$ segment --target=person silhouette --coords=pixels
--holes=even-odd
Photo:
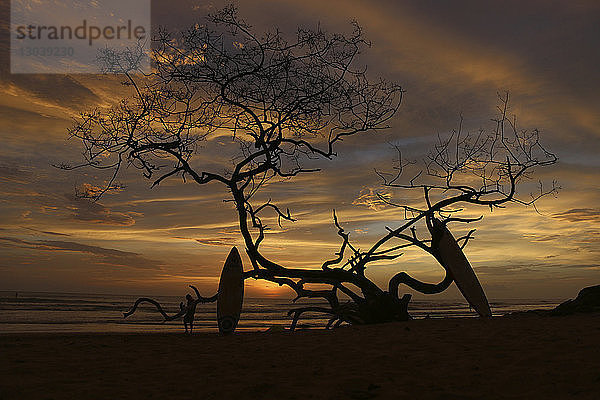
[[[189,333],[192,334],[193,328],[193,324],[195,316],[196,307],[199,301],[195,299],[188,293],[186,296],[187,303],[185,306],[185,313],[183,319],[186,334],[188,331],[188,324],[189,326]]]

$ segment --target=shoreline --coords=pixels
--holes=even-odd
[[[89,333],[110,331],[116,333],[154,331],[164,333],[181,331],[182,321],[163,322],[161,317],[153,307],[141,306],[137,313],[124,320],[121,312],[130,307],[134,300],[121,296],[95,295],[96,296],[30,293],[16,300],[0,298],[0,335],[26,333],[31,331],[56,334],[76,331]],[[262,331],[274,326],[289,326],[292,320],[287,315],[288,310],[294,306],[290,302],[279,299],[246,299],[238,329],[246,331]],[[413,300],[409,306],[409,313],[416,319],[422,319],[428,315],[433,319],[464,317],[477,318],[476,313],[469,308],[466,300]],[[554,308],[558,302],[537,299],[505,300],[492,301],[492,309],[495,316],[501,316],[511,312],[541,308]],[[214,304],[197,309],[195,327],[199,331],[216,332],[217,326]],[[319,314],[307,314],[299,323],[305,327],[323,328],[327,321],[327,317]],[[160,299],[169,310],[174,310],[179,302],[179,298]]]
[[[557,317],[522,315],[487,319],[467,318],[425,319],[376,325],[344,327],[333,330],[312,330],[237,333],[226,338],[216,333],[200,333],[190,336],[179,333],[78,333],[6,335],[0,337],[0,399],[71,398],[153,398],[252,399],[369,399],[373,398],[460,399],[478,398],[493,399],[517,399],[556,398],[595,399],[600,387],[600,313]]]

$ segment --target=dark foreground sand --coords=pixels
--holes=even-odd
[[[467,319],[424,320],[374,326],[341,328],[335,331],[247,333],[226,337],[210,334],[201,334],[191,337],[177,334],[70,334],[0,335],[0,399],[95,398],[99,399],[184,398],[211,399],[351,399],[600,399],[600,314],[560,317],[527,316],[495,318],[491,320]]]

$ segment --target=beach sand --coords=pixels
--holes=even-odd
[[[144,398],[253,399],[600,399],[600,314],[560,317],[534,316],[502,317],[490,319],[431,319],[379,325],[341,328],[331,331],[322,330],[290,332],[242,333],[227,337],[210,334],[187,336],[180,334],[52,334],[0,335],[0,399],[139,399]]]

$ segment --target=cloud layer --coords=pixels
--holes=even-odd
[[[600,130],[597,32],[599,9],[595,1],[560,2],[534,1],[479,2],[396,1],[280,1],[240,2],[240,12],[259,31],[276,26],[292,35],[296,26],[322,26],[332,31],[348,31],[350,19],[358,19],[374,46],[360,59],[373,74],[401,83],[408,93],[389,131],[349,139],[340,146],[337,160],[313,164],[323,172],[269,185],[264,196],[291,210],[298,221],[278,227],[274,218],[267,220],[272,229],[263,243],[266,254],[289,266],[316,267],[339,250],[339,238],[331,220],[334,207],[340,221],[361,248],[367,247],[385,233],[385,226],[402,223],[404,212],[382,202],[377,192],[394,202],[420,204],[420,193],[383,190],[374,169],[390,170],[396,153],[389,143],[398,144],[409,159],[419,160],[438,137],[456,127],[461,113],[469,130],[489,127],[495,112],[497,91],[510,90],[519,124],[525,128],[540,128],[544,141],[561,157],[561,165],[539,175],[545,180],[558,179],[563,189],[558,198],[541,201],[538,212],[517,207],[486,215],[466,253],[494,297],[570,296],[597,274],[600,245],[599,174]],[[67,291],[89,286],[102,290],[137,292],[136,288],[175,293],[194,281],[212,291],[229,246],[243,246],[231,204],[221,202],[230,194],[217,184],[203,187],[171,179],[152,190],[137,170],[127,171],[119,178],[127,189],[94,202],[76,197],[74,188],[103,182],[108,178],[98,171],[84,170],[68,173],[51,167],[57,162],[80,159],[80,144],[66,139],[72,116],[123,97],[126,90],[117,77],[89,76],[10,75],[7,71],[7,42],[2,42],[0,105],[0,217],[2,221],[0,289],[54,288]],[[153,23],[181,29],[200,20],[221,4],[217,2],[202,4],[189,1],[153,2]],[[429,256],[410,251],[397,262],[377,264],[369,273],[382,287],[393,273],[405,270],[424,280],[438,281],[442,271]],[[193,162],[216,167],[229,163],[225,136],[207,142]],[[254,292],[278,290],[255,283]]]

